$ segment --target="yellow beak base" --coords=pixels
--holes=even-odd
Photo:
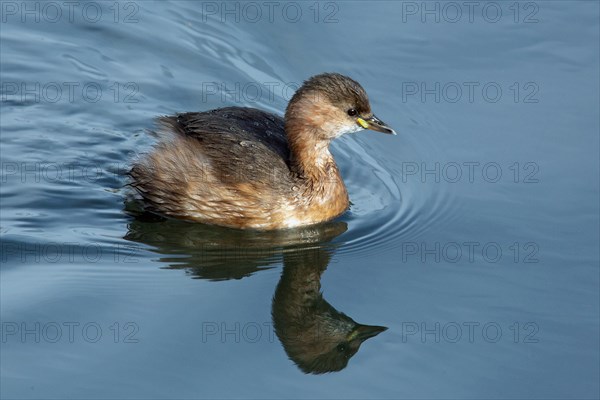
[[[358,124],[362,126],[365,129],[369,129],[369,124],[362,118],[357,118],[357,120]]]

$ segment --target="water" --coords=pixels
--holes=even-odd
[[[1,137],[2,143],[1,396],[10,398],[599,398],[599,214],[598,209],[599,5],[593,1],[481,2],[471,10],[461,3],[369,2],[276,3],[271,11],[260,3],[143,2],[77,3],[71,11],[61,3],[2,2],[1,43],[2,90]],[[157,115],[235,105],[257,107],[281,114],[294,89],[303,79],[326,70],[354,76],[367,90],[377,115],[400,133],[397,138],[368,131],[341,139],[332,146],[353,202],[351,210],[337,221],[317,227],[279,233],[251,233],[138,216],[129,200],[123,173],[134,159],[151,147],[152,139],[143,133]],[[310,329],[305,324],[321,310],[293,321],[294,290],[317,290],[321,273],[322,307],[332,307],[360,323],[389,328],[365,342],[342,370],[323,375],[301,372],[302,363],[329,346],[325,337],[292,349],[289,338]]]

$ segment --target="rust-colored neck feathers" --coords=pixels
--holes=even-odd
[[[310,95],[292,99],[288,107],[285,117],[285,127],[291,154],[291,167],[298,176],[305,179],[320,179],[333,173],[337,172],[337,167],[329,149],[331,139],[328,134],[329,122],[327,117],[330,113],[331,106],[325,103],[319,103]]]
[[[348,194],[334,159],[329,150],[329,144],[336,129],[329,117],[335,115],[330,104],[326,102],[315,102],[313,96],[303,96],[292,99],[286,112],[285,121],[285,127],[290,150],[290,166],[293,174],[297,176],[301,195],[300,201],[305,204],[313,216],[317,215],[324,220],[331,219],[346,210],[349,204]]]

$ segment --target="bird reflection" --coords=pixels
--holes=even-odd
[[[317,374],[338,371],[346,367],[350,358],[355,355],[364,341],[386,330],[386,327],[359,324],[345,314],[338,311],[322,297],[320,279],[329,263],[332,249],[319,247],[310,249],[303,249],[295,253],[286,254],[284,258],[284,267],[281,279],[276,289],[272,305],[272,314],[275,331],[289,357],[303,372]]]
[[[217,281],[232,279],[240,279],[251,275],[261,270],[272,268],[281,263],[283,255],[298,248],[329,242],[347,230],[347,224],[340,221],[295,229],[276,231],[263,231],[239,230],[163,218],[154,214],[146,213],[138,213],[128,210],[135,219],[128,224],[128,231],[124,238],[130,241],[141,243],[151,246],[153,250],[161,255],[160,261],[165,264],[165,269],[183,269],[193,278]]]
[[[384,331],[387,327],[364,325],[357,323],[351,318],[338,311],[322,297],[320,280],[336,248],[335,238],[347,231],[347,224],[339,220],[319,225],[290,230],[261,232],[237,230],[167,219],[150,214],[129,212],[135,216],[124,239],[152,246],[169,269],[183,269],[194,278],[212,280],[242,279],[264,269],[272,268],[283,261],[284,268],[272,301],[272,315],[275,332],[290,359],[304,372],[317,374],[338,371],[346,367],[350,358],[355,355],[364,341]]]

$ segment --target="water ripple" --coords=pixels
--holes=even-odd
[[[339,250],[340,254],[363,255],[371,255],[378,252],[397,248],[403,240],[413,239],[422,235],[436,226],[440,226],[457,215],[458,203],[454,200],[452,191],[446,186],[433,187],[425,185],[416,186],[401,182],[399,174],[400,167],[377,156],[366,142],[368,140],[350,138],[336,147],[343,157],[338,157],[350,195],[352,203],[351,209],[343,218],[348,221],[349,229],[339,240],[345,243]],[[435,145],[429,145],[426,150],[430,155],[439,151]],[[352,162],[360,159],[360,163]],[[414,150],[419,153],[419,148]]]

